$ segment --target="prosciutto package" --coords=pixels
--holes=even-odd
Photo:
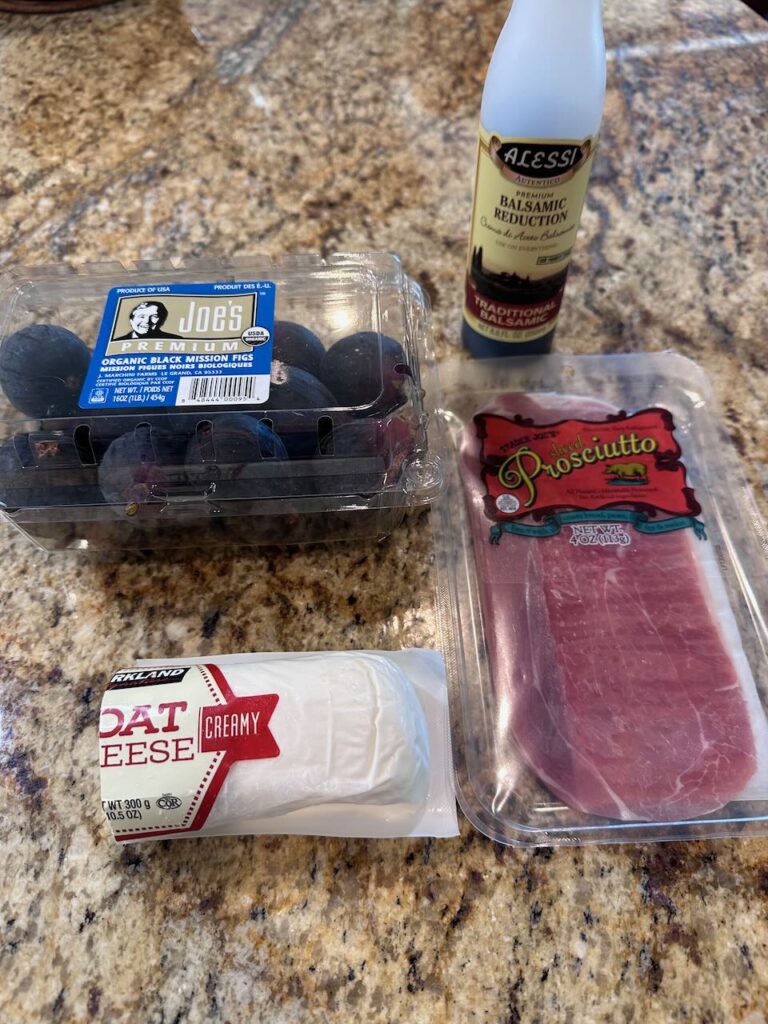
[[[477,419],[466,422],[460,453],[460,474],[468,507],[486,647],[498,714],[495,726],[497,747],[515,747],[546,787],[567,806],[585,814],[624,821],[667,822],[702,817],[737,799],[766,798],[766,720],[712,547],[701,529],[679,528],[664,532],[642,532],[627,518],[619,543],[576,543],[575,525],[546,536],[493,531]],[[619,412],[615,406],[589,398],[545,393],[500,395],[482,412],[541,426],[568,421],[604,422]],[[626,460],[613,476],[646,472]],[[613,493],[620,498],[628,491],[615,486]]]

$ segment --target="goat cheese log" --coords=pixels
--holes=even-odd
[[[281,833],[381,836],[456,833],[455,808],[448,773],[447,705],[443,659],[432,651],[246,655],[144,664],[114,673],[101,705],[100,756],[103,807],[118,842],[178,835]]]
[[[365,805],[407,811],[422,804],[427,792],[429,751],[423,711],[407,678],[384,658],[359,653],[340,658],[322,654],[298,663],[287,660],[261,663],[255,673],[251,666],[234,664],[226,668],[227,679],[236,696],[244,696],[253,690],[255,674],[261,686],[281,695],[270,728],[280,731],[281,765],[241,761],[234,765],[208,820],[209,827],[236,823],[238,819],[272,816],[320,804],[339,803]]]
[[[629,525],[621,544],[577,543],[568,526],[551,536],[527,536],[505,531],[493,543],[477,425],[466,429],[461,450],[461,473],[471,521],[485,635],[495,693],[502,711],[501,745],[510,739],[542,782],[564,803],[587,814],[623,820],[666,821],[700,817],[739,797],[765,767],[758,750],[765,747],[765,718],[710,542],[687,528],[648,535]],[[537,427],[572,421],[604,421],[619,410],[593,399],[553,394],[509,394],[481,412],[510,419],[518,415]]]

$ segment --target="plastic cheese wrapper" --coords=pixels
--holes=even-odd
[[[461,474],[469,511],[489,662],[502,712],[498,723],[548,789],[567,805],[591,815],[628,821],[683,820],[707,815],[732,801],[768,798],[768,727],[694,490],[688,485],[670,414],[655,407],[631,415],[595,398],[548,393],[498,395],[465,429],[461,451]]]
[[[410,836],[448,837],[458,833],[452,774],[445,669],[439,652],[415,649],[395,652],[266,653],[142,662],[113,674],[101,704],[100,757],[103,808],[117,842],[200,835],[297,834],[379,838]]]

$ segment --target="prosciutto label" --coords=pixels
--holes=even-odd
[[[486,488],[485,513],[498,523],[510,523],[526,517],[548,522],[549,531],[535,530],[532,535],[546,536],[558,531],[562,524],[584,519],[557,515],[565,510],[594,512],[629,507],[639,514],[588,516],[589,521],[628,522],[644,532],[658,532],[661,517],[675,517],[666,529],[694,526],[701,509],[687,480],[671,412],[662,408],[650,408],[630,416],[621,413],[598,421],[570,419],[553,424],[539,424],[520,415],[509,417],[485,412],[474,417],[481,448],[482,478]],[[593,543],[621,543],[617,530],[586,533],[582,530],[571,535],[574,543],[583,544],[589,535]],[[490,538],[495,542],[498,538],[498,530]]]

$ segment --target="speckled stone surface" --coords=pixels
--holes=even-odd
[[[0,531],[0,850],[0,1020],[12,1022],[369,1022],[531,1024],[608,1022],[762,1024],[768,1019],[768,840],[524,852],[499,848],[464,826],[457,840],[370,842],[290,838],[195,840],[117,848],[100,813],[95,747],[97,710],[107,670],[136,658],[261,649],[330,649],[435,643],[429,516],[423,512],[379,547],[260,552],[172,561],[136,557],[109,565],[39,554],[6,527]],[[432,296],[439,355],[455,355],[479,98],[486,63],[507,5],[476,0],[266,0],[254,5],[208,0],[125,0],[99,10],[52,18],[0,17],[0,261],[3,265],[306,250],[393,249]],[[604,0],[610,57],[606,122],[558,336],[560,349],[582,352],[672,348],[702,362],[711,372],[731,433],[762,503],[768,476],[767,152],[764,142],[768,25],[736,0],[647,0],[643,5]]]

